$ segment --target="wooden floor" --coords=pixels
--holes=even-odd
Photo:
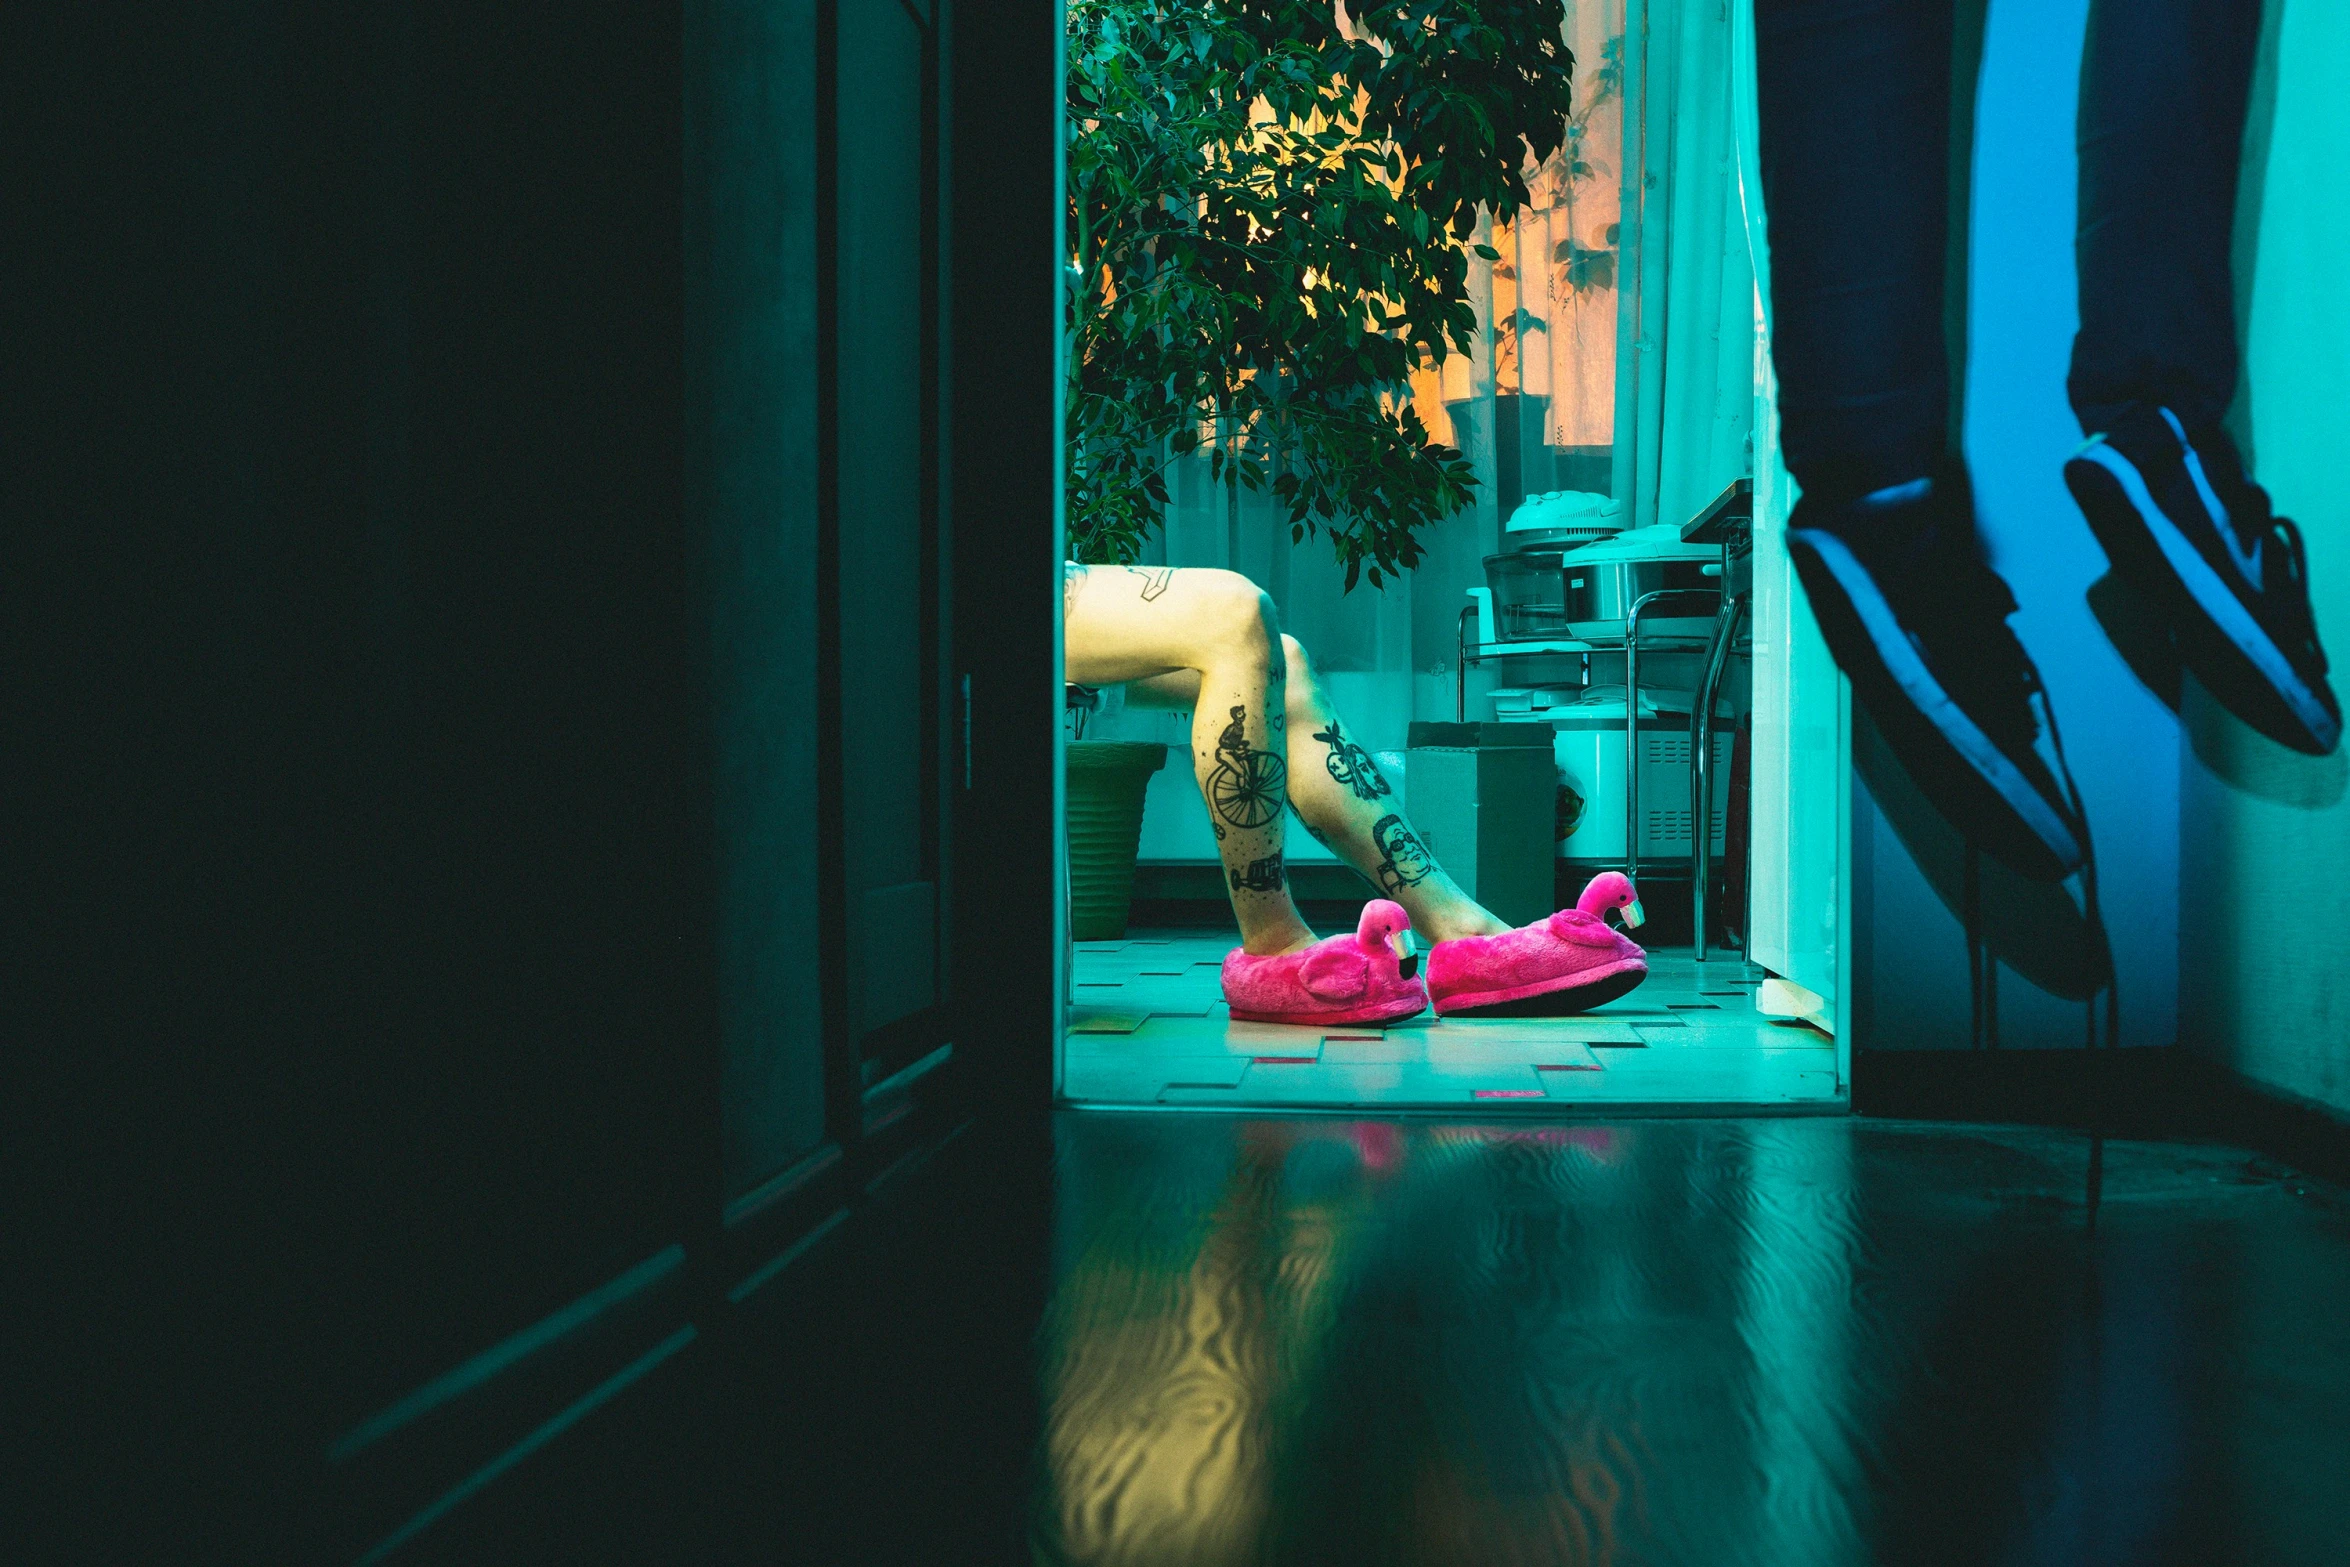
[[[705,1567],[1543,1567],[2334,1567],[2350,1534],[2350,1193],[2223,1145],[2093,1139],[2077,1131],[1814,1117],[1492,1120],[1406,1115],[1064,1113],[1035,1140],[969,1133],[911,1172],[659,1380],[520,1467],[417,1563],[690,1563]]]
[[[2340,1193],[2227,1149],[2107,1143],[2098,1223],[2087,1223],[2088,1138],[2065,1133],[1811,1118],[1501,1127],[1427,1121],[1075,1116],[1061,1143],[1057,1290],[1046,1319],[1038,1560],[1090,1567],[1489,1563],[1731,1564],[2340,1562],[2350,1518],[2350,1426],[2328,1400],[2350,1390],[2350,1234]]]
[[[1752,1106],[1837,1108],[1843,1101],[1832,1039],[1808,1026],[1766,1018],[1753,1007],[1762,972],[1735,955],[1698,964],[1689,949],[1651,951],[1651,976],[1638,990],[1590,1012],[1568,1019],[1439,1019],[1431,1012],[1389,1027],[1308,1028],[1233,1022],[1221,995],[1218,970],[1232,939],[1220,931],[1141,930],[1120,941],[1080,944],[1062,1087],[1067,1103],[1092,1107],[1358,1108],[1555,1113],[1581,1104],[1616,1111],[1642,1106]]]

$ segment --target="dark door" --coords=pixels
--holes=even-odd
[[[925,1057],[944,1039],[942,943],[944,637],[937,471],[937,100],[933,17],[905,0],[837,0],[835,16],[833,260],[833,598],[836,618],[839,862],[843,956],[840,1008],[867,1087]]]

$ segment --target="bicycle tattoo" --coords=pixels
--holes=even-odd
[[[1286,805],[1286,764],[1277,753],[1255,749],[1245,736],[1245,707],[1235,706],[1230,709],[1231,721],[1221,734],[1216,745],[1217,762],[1208,779],[1208,798],[1217,817],[1232,827],[1246,830],[1261,829],[1277,819]]]

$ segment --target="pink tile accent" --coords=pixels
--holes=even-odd
[[[1543,1089],[1535,1088],[1515,1089],[1511,1088],[1473,1089],[1473,1097],[1480,1099],[1497,1098],[1516,1098],[1547,1097]]]

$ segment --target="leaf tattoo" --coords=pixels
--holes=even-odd
[[[1328,729],[1315,732],[1313,738],[1328,747],[1325,760],[1328,771],[1334,780],[1351,790],[1358,799],[1368,802],[1390,795],[1392,790],[1367,751],[1344,735],[1340,723],[1333,718]]]

